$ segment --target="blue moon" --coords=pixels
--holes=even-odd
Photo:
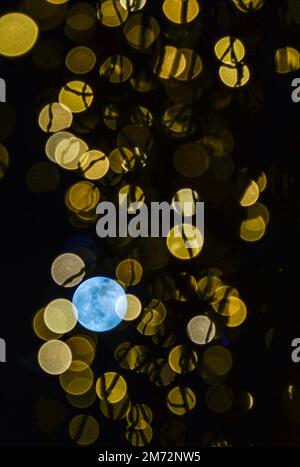
[[[111,330],[115,328],[121,323],[127,312],[128,303],[126,293],[119,283],[107,277],[93,277],[81,283],[74,293],[73,299],[73,303],[78,315],[78,322],[87,329],[98,332],[103,332]]]

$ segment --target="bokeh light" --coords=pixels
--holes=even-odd
[[[38,37],[39,30],[37,25],[33,19],[27,15],[22,13],[14,12],[3,15],[0,19],[0,55],[3,55],[7,57],[18,57],[23,55],[30,51],[36,42]]]
[[[38,353],[38,361],[40,366],[43,371],[51,375],[58,375],[62,374],[66,372],[70,366],[72,361],[72,354],[70,349],[67,344],[59,340],[50,340],[43,344],[40,349]]]

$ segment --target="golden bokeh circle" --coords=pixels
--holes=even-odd
[[[174,196],[172,201],[172,205],[176,211],[184,215],[185,216],[189,217],[193,216],[196,212],[196,204],[200,199],[198,193],[190,188],[182,188],[176,192]]]
[[[245,48],[242,42],[238,39],[230,36],[226,36],[221,38],[215,45],[214,49],[216,56],[221,62],[225,64],[234,65],[242,61],[245,55]]]
[[[125,418],[127,412],[131,406],[131,402],[128,395],[127,394],[121,401],[112,404],[104,400],[100,400],[100,410],[103,415],[107,418],[113,420],[121,420]]]
[[[250,180],[250,181],[242,196],[240,200],[240,205],[243,207],[248,207],[254,204],[255,204],[258,199],[260,192],[258,186],[256,182],[252,180]]]
[[[178,24],[183,24],[188,23],[194,20],[198,16],[200,9],[199,4],[197,0],[165,0],[163,4],[163,11],[168,20]]]
[[[181,48],[177,50],[181,58],[179,60],[177,57],[177,62],[181,60],[182,64],[184,61],[184,69],[180,71],[180,68],[172,71],[172,77],[180,81],[190,81],[198,77],[202,71],[203,67],[202,61],[200,57],[194,50],[185,48]]]
[[[76,286],[81,282],[85,275],[85,265],[81,257],[73,253],[64,253],[56,258],[53,262],[51,268],[51,275],[54,281],[59,285],[67,288]]]
[[[136,212],[136,208],[140,208],[143,205],[145,198],[144,192],[141,187],[140,187],[136,185],[124,185],[119,191],[119,202],[120,206],[125,207],[124,205],[127,200],[127,204],[128,212],[130,213],[134,213]],[[136,203],[136,206],[130,206],[134,203]]]
[[[44,314],[45,308],[42,308],[38,310],[34,316],[33,321],[33,329],[36,335],[42,340],[46,341],[58,339],[62,336],[62,334],[58,334],[49,330],[45,323],[44,318]]]
[[[133,321],[139,317],[141,313],[142,309],[142,305],[139,299],[139,298],[132,294],[127,294],[127,299],[128,305],[127,310],[125,316],[120,316],[124,321],[128,321],[129,322]],[[117,312],[118,314],[118,309]]]
[[[233,358],[231,352],[226,348],[220,345],[216,345],[210,347],[206,349],[203,355],[203,363],[205,367],[206,372],[208,372],[209,376],[223,376],[227,374],[231,370],[233,363]]]
[[[139,420],[138,422],[130,424],[126,428],[125,432],[125,436],[131,445],[138,447],[144,446],[150,442],[153,436],[153,432],[152,428],[149,423],[144,420]]]
[[[126,286],[132,286],[136,285],[141,281],[143,273],[143,269],[141,265],[137,260],[133,259],[126,259],[121,262],[117,265],[116,272],[116,276],[119,281]]]
[[[129,369],[130,369],[138,373],[144,373],[147,371],[147,367],[149,362],[149,357],[150,353],[149,348],[144,345],[135,345],[128,350],[127,359]]]
[[[180,374],[184,374],[193,371],[196,367],[198,360],[198,356],[195,350],[192,349],[186,345],[178,345],[171,350],[168,357],[168,361],[171,368],[175,373]]]
[[[202,315],[194,316],[188,323],[187,328],[187,334],[190,340],[194,343],[199,345],[203,345],[207,344],[213,340],[215,336],[216,332],[215,324],[206,316]]]
[[[151,15],[145,24],[144,15],[140,14],[136,14],[131,17],[126,23],[124,27],[124,32],[126,39],[131,47],[138,49],[147,49],[152,45],[159,35],[160,31],[159,23]]]
[[[97,16],[99,20],[104,26],[111,27],[118,27],[125,22],[128,16],[128,10],[123,7],[120,2],[116,2],[115,0],[105,0],[100,2],[97,12]]]
[[[52,138],[52,143],[49,147],[50,150],[54,150],[54,160],[58,165],[67,170],[78,170],[81,156],[88,150],[87,144],[81,139],[67,132],[61,132],[57,134],[57,139]]]
[[[82,367],[90,366],[95,358],[95,346],[92,344],[90,339],[84,336],[80,335],[76,335],[69,338],[66,343],[69,347],[72,353],[72,360],[74,361],[83,362]],[[71,365],[71,369],[79,366],[75,364],[76,365]]]
[[[86,214],[96,209],[96,207],[100,199],[100,192],[98,188],[93,183],[86,181],[76,183],[70,187],[65,196],[65,201],[68,209],[78,214]]]
[[[64,299],[55,299],[48,304],[45,309],[44,314],[44,319],[45,323],[49,330],[56,333],[62,334],[66,333],[70,331],[76,326],[77,322],[77,311],[71,301]]]
[[[116,148],[110,153],[109,157],[109,161],[110,169],[114,172],[118,174],[121,174],[126,173],[134,168],[135,164],[135,158],[134,154],[130,149],[126,148]]]
[[[6,57],[18,57],[23,55],[30,51],[37,41],[39,30],[35,21],[30,17],[22,13],[14,12],[3,15],[0,19],[0,55],[4,55]]]
[[[91,180],[99,180],[104,177],[107,173],[109,169],[109,160],[103,152],[99,150],[89,150],[83,154],[80,158],[79,163],[79,167],[83,174],[86,179]]]
[[[171,254],[177,258],[181,260],[188,260],[192,259],[198,255],[201,251],[204,243],[203,237],[199,230],[194,226],[190,224],[184,224],[181,226],[176,226],[172,228],[167,237],[167,246]]]
[[[92,370],[85,363],[81,361],[77,361],[73,360],[71,365],[69,369],[59,376],[59,381],[61,386],[67,394],[74,395],[78,396],[87,393],[91,389],[94,380],[94,376]]]
[[[226,326],[231,328],[233,327],[237,327],[244,323],[247,317],[247,308],[245,304],[242,300],[235,297],[230,297],[231,300],[235,300],[233,299],[239,300],[239,306],[236,312],[227,316],[226,315],[226,320],[225,322]]]
[[[66,139],[73,137],[73,136],[70,132],[62,131],[63,132],[58,132],[51,135],[47,141],[45,148],[45,151],[46,155],[51,162],[57,163],[55,156],[56,149],[60,142]]]
[[[69,433],[71,438],[78,444],[84,446],[90,445],[94,443],[98,439],[100,432],[99,425],[95,418],[89,415],[81,414],[74,417],[71,421],[69,425]]]
[[[172,389],[167,395],[167,406],[170,411],[176,415],[181,416],[194,409],[196,404],[196,398],[195,394],[191,388],[187,387],[181,387],[177,386]]]
[[[72,124],[73,116],[70,110],[64,105],[56,102],[51,104],[46,105],[41,111],[39,115],[39,119],[38,120],[40,128],[44,131],[49,133],[53,133],[69,128]]]
[[[114,372],[107,372],[99,377],[96,383],[96,392],[99,398],[111,404],[117,403],[121,401],[127,394],[127,384],[124,378],[120,375]]]
[[[166,309],[165,305],[161,301],[157,299],[153,299],[147,307],[145,308],[140,321],[137,326],[137,330],[142,334],[148,336],[156,334],[159,327],[164,321],[166,317]]]
[[[265,223],[265,227],[269,224],[270,218],[270,213],[268,209],[263,203],[258,202],[248,207],[247,212],[247,218],[248,220],[253,219],[255,219],[260,216],[262,217]]]
[[[138,404],[131,405],[128,409],[126,415],[126,420],[128,424],[134,424],[142,420],[146,421],[147,423],[151,423],[153,419],[153,413],[149,406],[146,404],[142,403],[138,403]]]
[[[275,56],[274,58],[275,62],[275,66],[276,72],[280,74],[284,74],[292,72],[298,70],[300,67],[300,53],[295,48],[289,47],[280,48],[275,50]]]
[[[226,289],[228,288],[220,288],[216,290],[216,294],[214,295],[214,299],[212,305],[215,311],[219,314],[223,316],[231,316],[238,312],[241,306],[243,307],[244,305],[243,301],[239,298],[235,290],[227,292]]]
[[[116,84],[122,83],[128,80],[131,76],[133,72],[133,66],[131,61],[125,56],[119,54],[117,55],[111,56],[106,59],[101,66],[99,72],[101,77],[105,78],[110,82]]]
[[[115,349],[114,353],[114,357],[116,361],[119,365],[122,368],[127,370],[130,369],[129,360],[129,354],[130,350],[133,346],[132,342],[126,341],[118,345]]]
[[[69,108],[72,113],[80,113],[84,111],[91,106],[94,97],[93,92],[90,86],[86,83],[78,80],[73,81],[69,82],[62,87],[59,94],[59,102]]]
[[[219,285],[215,290],[212,299],[212,305],[215,310],[220,312],[220,314],[225,314],[226,316],[226,304],[228,305],[226,301],[230,297],[239,297],[239,293],[238,290],[230,286],[226,285]],[[231,314],[229,310],[227,310],[227,314]],[[232,308],[234,307],[232,304]],[[220,310],[218,310],[219,308],[220,306]],[[221,304],[219,303],[222,302]]]
[[[259,240],[264,236],[266,228],[266,223],[264,219],[261,215],[256,215],[256,217],[252,217],[246,220],[242,221],[240,228],[240,237],[245,241],[250,242],[254,242]]]
[[[59,340],[50,340],[43,344],[40,349],[38,353],[38,360],[39,364],[43,371],[49,374],[54,375],[60,375],[67,371],[71,364],[72,360],[72,354],[70,349],[67,344]]]
[[[171,77],[175,77],[184,73],[187,64],[184,55],[180,53],[179,49],[175,47],[170,45],[165,45],[161,50],[154,67],[154,71],[160,78],[165,79],[170,79]]]
[[[77,46],[70,50],[67,55],[65,61],[67,68],[72,72],[76,74],[85,74],[91,71],[94,67],[96,63],[96,56],[93,51],[89,48],[84,46]]]
[[[250,71],[247,65],[240,63],[236,67],[227,65],[222,65],[219,69],[219,75],[222,82],[227,86],[231,88],[238,88],[243,86],[247,84],[250,78]]]
[[[210,301],[213,299],[216,289],[222,285],[222,281],[218,276],[214,275],[208,275],[203,277],[198,281],[197,288],[197,292],[202,301]]]
[[[152,360],[148,367],[147,371],[150,381],[159,387],[167,386],[173,383],[176,377],[176,373],[172,370],[167,360],[163,359],[155,359],[157,360]]]

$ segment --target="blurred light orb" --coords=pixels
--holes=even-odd
[[[98,3],[97,17],[102,24],[108,27],[118,27],[125,22],[128,16],[128,12],[120,3],[113,0],[106,0]]]
[[[230,36],[226,36],[221,38],[215,45],[214,50],[217,58],[224,64],[234,65],[242,61],[245,55],[245,48],[242,42],[238,39]]]
[[[65,299],[55,299],[49,303],[45,309],[44,314],[44,321],[48,329],[53,332],[59,334],[63,334],[69,332],[76,326],[77,320],[77,310],[69,300]]]
[[[93,92],[90,86],[84,82],[79,80],[75,80],[65,84],[61,89],[59,95],[59,102],[66,107],[69,108],[72,113],[79,113],[85,111],[92,104],[94,97]]]
[[[44,132],[53,133],[63,130],[70,127],[72,123],[73,119],[73,115],[69,109],[64,105],[55,101],[54,103],[48,104],[42,109],[39,115],[38,121],[40,127]]]
[[[115,372],[106,372],[100,376],[96,382],[95,389],[96,393],[100,400],[103,400],[108,403],[113,404],[119,403],[121,401],[127,396],[128,390],[127,384],[125,379],[119,374]]]
[[[70,50],[67,55],[65,61],[66,67],[72,72],[76,74],[85,74],[91,71],[94,67],[96,63],[96,56],[90,48],[82,46],[77,46]]]
[[[286,47],[277,49],[275,52],[275,68],[277,73],[282,74],[293,72],[300,68],[300,55],[297,49],[288,46]]]
[[[22,13],[15,12],[3,15],[0,19],[0,55],[3,55],[7,57],[18,57],[25,54],[32,49],[38,38],[38,26],[32,18]]]
[[[78,255],[71,253],[66,253],[59,256],[53,261],[51,269],[51,274],[54,281],[59,285],[66,288],[73,287],[79,284],[82,280],[85,275],[85,265],[82,259]]]
[[[200,10],[199,3],[195,0],[165,0],[162,7],[164,13],[168,20],[175,23],[179,24],[183,24],[188,23],[194,20],[198,15]]]
[[[69,427],[69,434],[72,439],[79,445],[83,446],[87,446],[92,444],[96,441],[99,436],[100,432],[99,424],[97,420],[93,417],[85,414],[81,414],[74,417],[71,421]]]
[[[200,315],[192,318],[189,322],[187,326],[187,334],[189,338],[192,342],[196,344],[203,345],[207,344],[213,340],[215,336],[216,331],[214,323],[206,316]]]
[[[236,66],[222,65],[219,69],[219,75],[222,82],[227,86],[232,88],[236,88],[241,87],[247,84],[250,78],[250,71],[248,66],[242,63],[241,63]]]
[[[78,320],[81,325],[87,329],[98,332],[103,332],[111,330],[117,327],[125,316],[127,312],[128,302],[126,294],[120,284],[110,278],[104,277],[94,277],[83,282],[77,289],[73,297],[73,303],[78,312]]]
[[[39,351],[38,356],[38,361],[40,366],[42,370],[49,374],[54,375],[58,375],[63,373],[67,371],[71,364],[72,360],[72,354],[70,349],[67,344],[61,341],[55,339],[47,342],[42,345]]]

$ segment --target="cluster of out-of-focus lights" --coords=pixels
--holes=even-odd
[[[19,57],[31,51],[34,64],[45,70],[65,66],[68,76],[59,86],[56,93],[44,94],[37,123],[47,136],[45,150],[48,160],[36,164],[28,171],[27,184],[33,192],[51,191],[57,187],[63,170],[71,171],[72,182],[66,191],[64,199],[70,222],[76,228],[83,229],[97,221],[96,208],[99,201],[109,196],[127,195],[128,203],[152,201],[152,193],[147,184],[147,177],[133,177],[143,169],[147,172],[155,156],[157,128],[176,143],[171,145],[170,167],[178,181],[170,195],[173,204],[186,215],[195,215],[195,202],[204,199],[217,207],[236,169],[238,182],[234,192],[236,205],[241,207],[244,216],[239,226],[240,239],[253,243],[264,236],[271,215],[259,198],[269,183],[264,172],[250,176],[243,170],[237,170],[234,156],[235,142],[229,124],[216,113],[229,105],[236,88],[250,84],[250,70],[247,64],[247,50],[242,39],[227,35],[215,40],[212,52],[219,63],[220,91],[211,95],[212,112],[207,117],[200,136],[196,136],[197,124],[193,107],[205,90],[207,65],[189,41],[181,40],[179,28],[192,28],[204,13],[200,0],[165,0],[161,2],[162,20],[148,13],[146,0],[104,0],[94,6],[86,2],[73,3],[67,0],[24,0],[22,13],[8,13],[0,18],[0,55],[9,58]],[[144,402],[131,398],[130,383],[123,375],[113,371],[101,373],[95,363],[98,333],[131,326],[145,344],[121,339],[114,349],[114,358],[120,369],[142,375],[158,388],[167,388],[164,405],[171,414],[182,417],[197,407],[196,390],[179,382],[180,376],[193,372],[209,385],[205,395],[206,406],[213,412],[221,413],[231,409],[236,396],[225,380],[234,365],[232,352],[222,343],[221,337],[230,335],[246,321],[248,310],[237,289],[229,285],[218,268],[205,269],[197,276],[185,271],[171,273],[163,268],[173,261],[183,265],[205,253],[203,236],[196,227],[185,223],[182,231],[171,229],[166,239],[150,238],[134,246],[131,238],[113,239],[110,243],[117,253],[103,265],[111,279],[91,277],[98,264],[96,256],[88,247],[69,248],[54,259],[51,268],[52,281],[66,293],[76,287],[73,302],[66,298],[52,300],[36,312],[33,321],[34,332],[42,342],[38,355],[39,365],[47,374],[59,376],[59,382],[70,404],[81,411],[97,403],[102,415],[108,419],[126,421],[124,436],[131,445],[142,446],[150,442],[153,436],[153,410]],[[101,434],[98,420],[90,415],[79,413],[69,423],[69,435],[79,445],[91,445]],[[187,341],[178,341],[172,312],[167,301],[189,302],[191,296],[198,298],[205,308],[194,312],[184,325]],[[124,49],[100,56],[93,35],[97,27],[104,28],[108,34],[115,28],[122,32]],[[290,46],[274,50],[275,68],[278,73],[287,73],[300,69],[299,52]],[[97,106],[100,85],[114,93],[127,89],[141,98],[126,110],[120,100],[108,94],[102,107]],[[162,444],[184,436],[185,424],[172,419],[162,426],[159,436]],[[164,89],[169,102],[158,116],[144,95],[160,87]],[[264,0],[231,0],[240,16],[263,8]],[[38,36],[40,32],[49,31],[62,26],[66,37],[74,43],[67,52],[58,40]],[[101,125],[114,136],[108,145],[88,135]],[[9,166],[9,155],[5,146],[0,144],[0,180]],[[254,407],[254,396],[244,391],[240,403],[246,412]],[[151,59],[147,70],[136,67],[135,56],[138,52]],[[0,130],[1,140],[13,124],[13,114],[5,109],[5,125]],[[149,277],[149,300],[138,291]],[[298,22],[294,8],[290,15]],[[200,177],[209,179],[202,186]],[[191,203],[187,209],[183,202]]]

